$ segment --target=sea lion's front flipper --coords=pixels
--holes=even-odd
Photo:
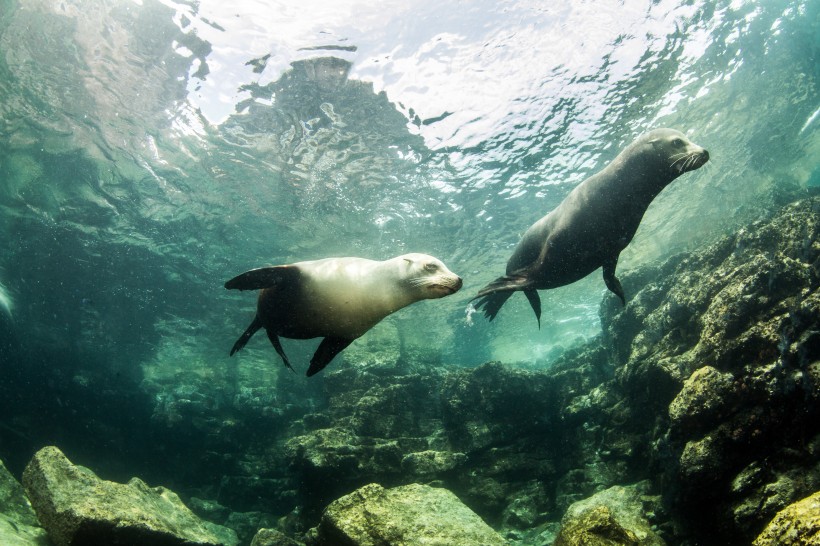
[[[283,362],[290,370],[295,372],[294,368],[291,365],[283,349],[280,341],[277,335],[269,330],[267,332],[270,340],[277,353],[279,354],[283,361]]]
[[[230,356],[232,356],[238,351],[242,349],[250,338],[262,327],[262,324],[258,317],[259,316],[255,316],[253,321],[235,343],[232,348],[230,352]]]
[[[536,289],[532,288],[527,288],[524,292],[536,316],[538,323],[539,329],[540,331],[541,304],[540,298],[538,293]]]
[[[280,266],[271,266],[254,269],[241,274],[227,281],[224,286],[228,289],[251,290],[256,290],[274,287],[283,284],[292,282],[298,277],[299,273],[298,268],[287,265]]]
[[[615,271],[617,264],[618,257],[617,256],[613,259],[608,260],[603,263],[603,278],[608,289],[619,297],[624,307],[626,305],[624,293],[620,282],[615,275]]]
[[[347,347],[354,340],[344,338],[326,337],[320,344],[311,360],[309,368],[306,374],[309,377],[316,374],[329,364],[332,359],[341,351]]]

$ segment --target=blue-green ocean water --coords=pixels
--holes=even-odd
[[[110,411],[112,428],[152,415],[175,389],[191,389],[199,382],[226,386],[224,399],[208,400],[215,407],[250,389],[273,385],[280,362],[263,335],[253,339],[240,356],[229,359],[228,350],[253,315],[254,297],[225,291],[223,281],[254,266],[350,255],[382,260],[406,252],[433,253],[466,281],[457,295],[413,305],[382,322],[330,365],[344,367],[395,349],[452,366],[474,366],[491,359],[540,368],[567,348],[600,332],[598,308],[606,291],[599,272],[574,285],[542,293],[544,312],[540,331],[524,298],[516,294],[491,325],[467,307],[476,290],[501,274],[522,232],[639,134],[654,127],[675,127],[711,152],[709,164],[678,179],[657,198],[618,265],[621,273],[708,243],[820,185],[820,57],[820,4],[815,0],[726,1],[608,0],[591,2],[485,1],[188,1],[6,0],[0,3],[0,361],[3,390],[0,456],[12,457],[16,446],[58,441],[66,433],[53,419]],[[285,349],[301,373],[317,343],[285,340]],[[103,399],[82,395],[84,389],[111,389]],[[299,373],[287,381],[310,382]],[[109,441],[148,441],[137,436]]]

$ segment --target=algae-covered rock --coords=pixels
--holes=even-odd
[[[36,515],[27,498],[22,487],[7,470],[2,461],[0,461],[0,545],[7,546],[46,546],[50,544],[43,529],[39,525]]]
[[[567,511],[562,521],[562,528],[554,545],[613,545],[662,546],[666,543],[653,531],[644,511],[644,506],[650,506],[658,501],[657,497],[648,496],[648,482],[642,482],[629,486],[614,486],[573,504]]]
[[[444,489],[415,484],[388,489],[376,484],[369,484],[330,504],[325,511],[316,533],[316,546],[385,546],[393,545],[410,546],[451,546],[457,544],[490,546],[506,544],[503,538],[499,535],[452,493]]]
[[[270,529],[264,528],[259,530],[251,542],[249,546],[303,546],[303,544],[291,539],[275,529]]]
[[[753,546],[799,546],[820,545],[820,491],[785,508],[776,515],[754,542]]]
[[[729,411],[730,397],[735,391],[735,380],[731,373],[722,373],[713,367],[705,366],[694,371],[684,383],[681,390],[669,406],[669,414],[673,427],[702,428],[707,427],[717,419],[722,417]]]
[[[568,518],[563,524],[561,530],[555,540],[554,546],[640,546],[640,542],[636,535],[619,524],[613,516],[609,508],[599,505],[586,510],[577,517]]]
[[[89,469],[73,465],[57,447],[46,447],[37,452],[24,471],[23,484],[40,521],[47,531],[49,536],[57,546],[75,546],[113,544],[150,544],[159,546],[186,545],[223,545],[232,546],[238,543],[234,532],[200,520],[184,505],[176,494],[162,487],[151,488],[135,477],[127,485],[101,480]]]
[[[425,450],[420,452],[410,453],[404,456],[401,463],[402,469],[416,476],[430,476],[454,470],[465,463],[467,458],[465,454],[446,451]]]

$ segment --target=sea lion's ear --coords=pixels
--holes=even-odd
[[[414,262],[411,259],[407,258],[403,258],[405,261],[411,264]]]

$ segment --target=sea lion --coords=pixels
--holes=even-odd
[[[541,303],[537,290],[554,288],[576,282],[601,266],[606,287],[618,296],[625,306],[625,296],[615,271],[620,252],[630,243],[648,206],[664,187],[682,174],[699,168],[709,160],[709,152],[693,143],[681,132],[671,129],[656,129],[642,135],[621,152],[610,164],[578,185],[556,208],[536,222],[526,231],[507,263],[506,274],[481,289],[473,300],[478,300],[477,306],[491,321],[514,291],[524,291],[540,325]]]
[[[255,318],[231,349],[230,356],[240,350],[257,330],[264,327],[272,344],[288,368],[293,369],[281,346],[279,336],[294,339],[324,338],[310,361],[306,376],[312,376],[324,368],[337,354],[387,316],[408,305],[424,299],[440,298],[457,292],[462,287],[462,279],[447,268],[440,260],[425,254],[411,253],[380,261],[352,257],[330,258],[261,268],[248,271],[226,282],[226,289],[260,290]]]

